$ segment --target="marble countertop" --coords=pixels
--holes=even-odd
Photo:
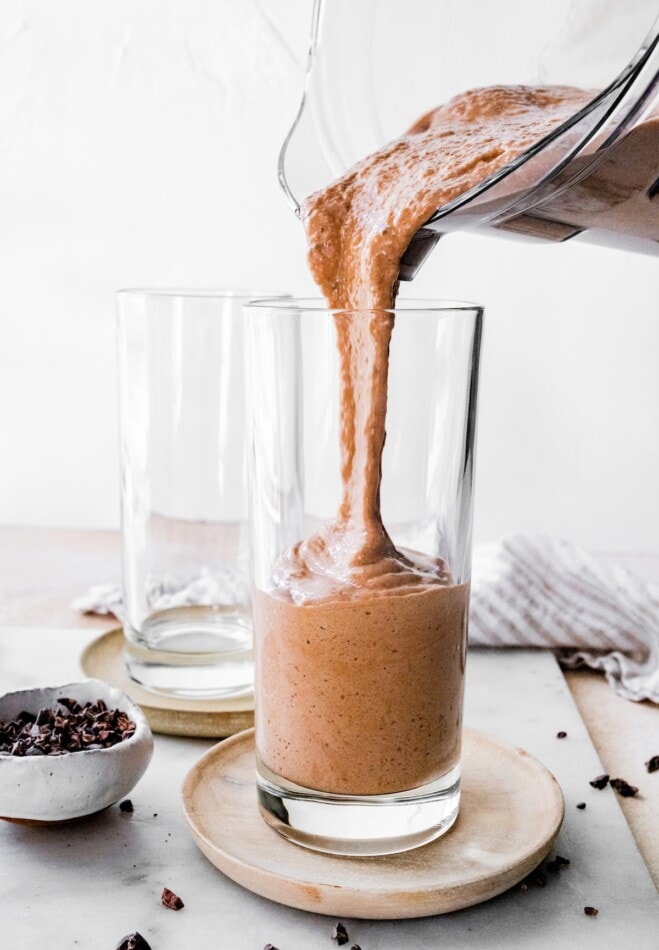
[[[188,833],[180,802],[180,786],[185,773],[211,742],[158,736],[152,765],[131,794],[135,811],[130,815],[115,808],[75,824],[48,829],[0,823],[0,880],[3,945],[27,950],[116,947],[123,935],[139,929],[155,950],[177,950],[189,946],[260,950],[268,941],[283,950],[311,950],[331,946],[332,919],[285,908],[249,893],[220,874],[198,851]],[[609,947],[631,940],[636,950],[655,948],[659,922],[659,898],[612,789],[592,790],[588,781],[603,768],[554,657],[545,652],[477,650],[469,656],[466,723],[533,753],[554,772],[564,791],[567,815],[554,852],[570,859],[570,867],[550,877],[546,887],[516,888],[485,904],[450,915],[407,921],[344,921],[352,941],[365,950],[448,947],[479,948]],[[95,633],[87,630],[0,627],[0,690],[22,688],[37,683],[69,681],[78,674],[79,652]],[[159,897],[165,885],[182,897],[186,907],[177,913],[163,908]],[[585,905],[598,907],[598,917],[585,917]],[[560,729],[569,733],[566,739],[555,738]],[[586,801],[586,810],[575,808],[579,801]]]
[[[659,707],[618,699],[600,675],[585,671],[563,675],[549,653],[529,651],[471,651],[465,712],[468,724],[532,752],[556,774],[566,797],[566,820],[554,852],[569,858],[572,864],[542,888],[515,889],[483,905],[451,915],[414,921],[373,922],[345,920],[351,939],[364,950],[451,947],[459,948],[612,947],[625,941],[638,950],[657,947],[659,903],[651,875],[659,885],[659,773],[649,776],[642,763],[659,749]],[[212,743],[158,736],[152,765],[131,795],[136,811],[127,815],[115,808],[74,825],[45,830],[0,823],[0,946],[29,950],[76,948],[112,950],[126,933],[140,930],[155,950],[172,950],[190,946],[260,950],[268,941],[283,950],[312,950],[331,946],[332,919],[280,907],[240,888],[217,872],[194,846],[182,815],[179,788],[187,769]],[[117,532],[0,528],[0,570],[3,592],[0,602],[0,691],[80,677],[78,658],[84,643],[115,624],[113,618],[84,618],[70,612],[69,601],[91,584],[118,578],[119,548]],[[638,799],[620,799],[610,788],[600,792],[589,787],[589,779],[603,771],[619,775],[642,788]],[[162,907],[159,897],[165,885],[181,895],[187,906],[177,914]],[[628,567],[659,580],[659,558],[640,557]],[[585,905],[599,907],[597,918],[584,916]],[[568,731],[567,739],[556,740],[558,730]],[[575,809],[578,800],[588,803],[584,811]]]

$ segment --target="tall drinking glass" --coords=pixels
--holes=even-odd
[[[245,441],[243,304],[253,295],[247,292],[209,291],[130,290],[118,295],[121,448],[122,452],[122,529],[125,653],[127,668],[133,680],[154,691],[192,697],[229,696],[249,692],[253,687],[252,620],[250,600]]]
[[[251,434],[248,446],[254,619],[257,782],[262,817],[280,834],[312,849],[345,854],[383,854],[407,850],[439,837],[455,822],[459,807],[461,727],[470,577],[473,459],[482,311],[477,305],[403,300],[394,311],[331,312],[320,301],[253,301],[247,308]],[[380,365],[368,365],[358,347],[336,346],[350,321],[361,321],[366,335],[392,328],[387,379],[386,348]],[[377,460],[362,451],[362,437],[383,441],[383,405],[369,415],[361,406],[378,385],[387,397],[381,492],[378,488]],[[346,373],[357,383],[346,388]]]

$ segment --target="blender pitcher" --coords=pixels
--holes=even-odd
[[[573,239],[658,254],[659,250],[659,19],[647,0],[565,0],[542,6],[514,0],[485,4],[480,0],[441,3],[419,0],[315,0],[305,90],[299,113],[280,153],[279,176],[283,189],[296,210],[310,193],[331,183],[356,162],[402,134],[422,114],[465,89],[494,84],[570,84],[593,90],[592,102],[505,167],[436,212],[417,233],[402,262],[400,279],[411,280],[442,234],[467,228],[505,235],[558,242]],[[507,27],[505,49],[491,41]]]

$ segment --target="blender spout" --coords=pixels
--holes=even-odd
[[[416,232],[401,261],[399,279],[403,281],[410,281],[414,279],[421,267],[436,245],[441,236],[441,232],[425,227]]]

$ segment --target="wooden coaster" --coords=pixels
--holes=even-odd
[[[191,737],[220,738],[233,735],[252,726],[254,721],[254,696],[250,694],[231,699],[191,699],[172,697],[147,691],[129,677],[124,665],[124,638],[122,629],[118,628],[105,633],[86,647],[81,656],[81,667],[88,676],[98,678],[122,690],[140,706],[154,732]]]
[[[291,907],[328,915],[377,919],[413,918],[445,913],[482,902],[510,888],[532,871],[549,852],[563,820],[564,806],[561,789],[551,773],[525,751],[510,747],[478,732],[464,730],[461,812],[455,826],[444,837],[413,851],[381,857],[337,857],[308,850],[286,841],[269,827],[259,814],[255,793],[254,733],[251,729],[214,746],[191,768],[182,787],[184,810],[194,840],[209,860],[230,878],[255,893]]]

